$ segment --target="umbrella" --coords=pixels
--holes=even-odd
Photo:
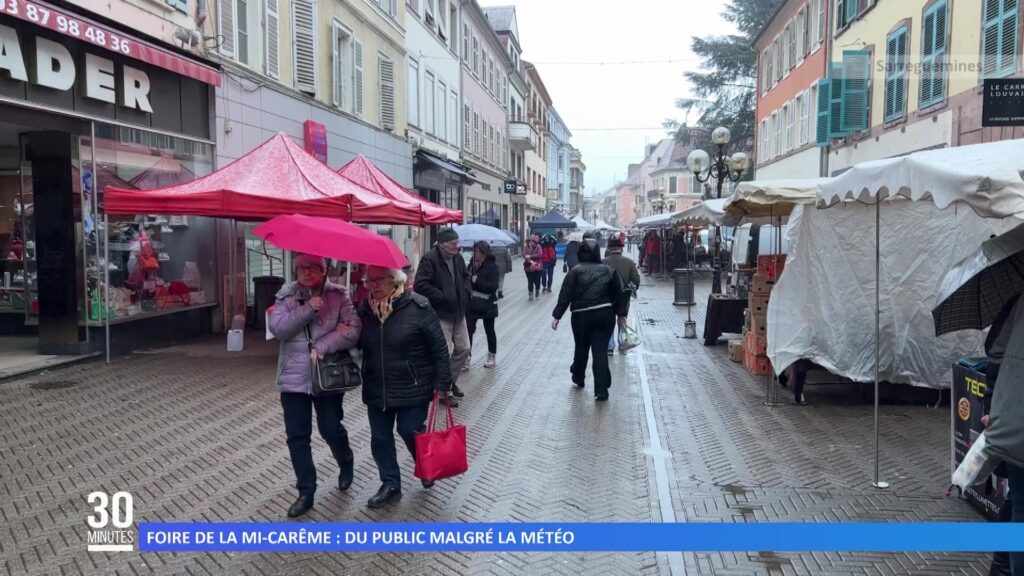
[[[991,325],[1000,311],[1010,300],[1024,292],[1024,225],[1020,225],[1004,234],[985,241],[977,251],[963,260],[942,278],[939,305],[932,311],[937,336],[959,330],[981,330]]]
[[[409,261],[392,240],[339,219],[317,217],[295,214],[277,216],[253,229],[253,234],[283,249],[349,262],[399,269],[408,265]]]
[[[459,246],[468,247],[481,240],[493,244],[509,245],[514,243],[507,233],[494,227],[482,224],[464,224],[451,227],[459,234]]]
[[[512,232],[508,230],[501,230],[514,242],[512,243],[518,244],[520,241],[518,236]]]

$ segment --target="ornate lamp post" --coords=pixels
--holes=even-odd
[[[731,136],[730,131],[724,127],[718,127],[712,133],[712,142],[717,146],[717,154],[713,161],[709,155],[704,150],[696,149],[690,152],[687,158],[687,164],[699,183],[705,183],[714,177],[716,185],[717,198],[721,199],[723,186],[726,179],[732,182],[737,182],[750,165],[747,155],[742,152],[736,152],[730,156],[726,155],[725,148],[729,144]],[[713,281],[712,292],[721,293],[721,263],[720,259],[721,237],[720,227],[715,225],[715,252],[713,270]]]

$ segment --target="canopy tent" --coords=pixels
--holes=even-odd
[[[280,214],[296,213],[339,218],[360,223],[403,224],[419,225],[423,220],[420,206],[390,199],[358,185],[336,173],[304,151],[287,134],[279,133],[257,148],[217,171],[184,184],[144,191],[107,186],[104,198],[104,211],[110,214],[163,214],[208,216],[257,220],[268,219]]]
[[[462,222],[463,216],[462,211],[449,209],[429,201],[407,189],[393,179],[381,170],[371,161],[360,153],[351,161],[340,168],[337,172],[349,180],[358,185],[390,199],[409,204],[419,205],[422,212],[423,220],[422,224],[429,225],[437,225]]]
[[[634,223],[635,228],[667,228],[682,224],[698,226],[715,225],[722,225],[733,226],[735,218],[727,217],[725,210],[727,199],[711,199],[681,211],[668,214],[658,214],[641,218]]]
[[[726,213],[754,223],[761,220],[788,217],[796,205],[816,204],[818,187],[831,179],[827,178],[814,178],[810,179],[787,179],[739,182],[733,194],[724,205]]]
[[[586,231],[595,229],[596,227],[585,219],[582,215],[578,215],[571,220],[576,224],[576,230]]]
[[[615,231],[620,229],[611,225],[600,219],[595,222],[594,226],[597,230],[602,231]]]
[[[856,200],[870,203],[892,196],[902,196],[915,200],[930,200],[941,209],[956,203],[965,203],[983,217],[1000,218],[1024,212],[1024,183],[1021,172],[1024,168],[1024,140],[1018,139],[924,151],[900,157],[862,163],[819,186],[819,205],[832,205],[845,200]]]
[[[171,186],[190,181],[195,178],[196,174],[172,157],[161,156],[154,164],[130,180],[130,185],[137,189],[151,189]]]
[[[551,210],[546,215],[539,219],[530,222],[530,229],[575,229],[577,226],[576,222],[568,219],[556,210]]]

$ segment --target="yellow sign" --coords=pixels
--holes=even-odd
[[[966,387],[971,394],[980,398],[984,398],[985,391],[987,390],[987,385],[979,380],[965,376]]]
[[[970,401],[966,398],[961,398],[958,403],[958,414],[960,418],[964,421],[969,421],[971,414],[971,410]]]

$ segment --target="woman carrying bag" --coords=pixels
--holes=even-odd
[[[329,282],[325,278],[326,264],[323,258],[301,253],[293,259],[293,268],[297,281],[284,285],[279,292],[269,320],[269,330],[280,342],[277,373],[277,382],[281,397],[287,441],[299,495],[288,511],[288,516],[294,518],[302,515],[312,508],[317,485],[316,472],[311,450],[312,410],[316,410],[318,430],[331,449],[339,468],[338,488],[343,491],[350,487],[353,479],[353,457],[346,429],[343,424],[343,393],[315,394],[313,380],[314,363],[333,353],[350,349],[358,342],[362,325],[343,287]]]
[[[498,316],[497,293],[499,281],[499,273],[495,257],[492,253],[490,245],[485,241],[478,241],[474,246],[474,255],[470,264],[469,275],[471,291],[467,314],[467,326],[471,350],[477,321],[482,319],[487,339],[488,351],[487,359],[484,364],[484,368],[494,368],[496,364],[496,345],[495,320]]]
[[[541,288],[541,277],[543,268],[542,255],[542,249],[540,245],[540,238],[536,235],[532,235],[527,241],[524,247],[524,267],[528,281],[528,293],[530,302],[539,296]]]

